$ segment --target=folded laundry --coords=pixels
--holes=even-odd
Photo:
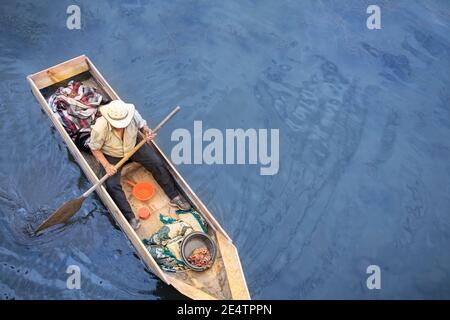
[[[192,227],[182,221],[178,221],[174,220],[161,227],[157,232],[147,239],[144,239],[143,242],[149,252],[164,271],[171,272],[177,272],[186,270],[186,266],[182,259],[181,254],[179,251],[179,245],[185,236],[193,231]]]
[[[48,99],[48,103],[59,119],[71,138],[81,150],[89,150],[86,144],[90,134],[91,126],[100,115],[99,108],[100,104],[104,101],[104,97],[93,88],[86,86],[81,82],[71,80],[66,87],[59,87],[53,95]]]

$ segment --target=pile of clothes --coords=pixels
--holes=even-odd
[[[187,270],[187,267],[182,258],[180,246],[185,237],[192,232],[197,231],[207,233],[207,225],[205,221],[198,212],[191,210],[177,210],[176,213],[178,217],[174,219],[160,213],[160,220],[164,225],[156,232],[148,238],[142,241],[152,256],[165,272],[178,272]]]
[[[86,151],[90,151],[88,145],[91,129],[91,125],[94,125],[96,119],[101,115],[99,111],[100,104],[108,102],[105,98],[92,87],[86,86],[81,82],[71,80],[66,87],[59,87],[54,94],[52,94],[48,100],[49,105],[56,114],[71,138],[80,150]]]

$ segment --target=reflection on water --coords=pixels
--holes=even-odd
[[[192,128],[193,120],[202,120],[206,128],[280,128],[280,170],[276,176],[260,176],[257,166],[231,166],[185,165],[179,167],[183,175],[232,237],[239,251],[253,298],[450,298],[449,205],[450,116],[448,87],[450,80],[449,4],[440,0],[411,4],[407,1],[382,1],[382,30],[370,31],[365,28],[366,2],[354,1],[343,3],[326,1],[274,2],[172,2],[138,1],[127,4],[121,2],[81,3],[82,31],[65,29],[65,3],[23,1],[0,4],[0,137],[0,294],[2,299],[79,298],[167,299],[183,297],[146,270],[97,197],[88,198],[80,213],[66,225],[35,238],[30,231],[63,201],[77,196],[90,186],[36,101],[25,79],[26,75],[84,53],[90,57],[123,99],[133,102],[152,124],[178,104],[183,107],[183,117],[177,117],[159,133],[158,143],[170,155],[170,132],[176,128]],[[369,264],[381,265],[383,290],[376,292],[365,289],[366,269]],[[66,267],[72,264],[81,266],[82,290],[66,290]]]

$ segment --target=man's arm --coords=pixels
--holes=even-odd
[[[105,123],[102,123],[102,118],[99,118],[96,124],[92,127],[90,140],[88,144],[90,148],[92,153],[97,160],[104,167],[107,174],[111,176],[115,174],[117,171],[113,165],[109,163],[105,156],[101,150],[102,147],[105,141],[105,133],[106,127],[102,126],[102,124],[105,125]]]
[[[157,135],[146,125],[139,130],[145,135],[145,139],[148,141],[152,140]]]
[[[101,150],[91,150],[94,156],[100,163],[104,168],[107,174],[110,176],[114,175],[117,171],[117,169],[111,164],[109,162],[106,158]]]
[[[149,141],[153,139],[156,135],[156,133],[153,133],[151,129],[147,126],[147,122],[145,121],[137,110],[135,110],[135,116],[134,116],[139,129],[145,136],[146,140]]]

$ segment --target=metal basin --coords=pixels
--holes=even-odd
[[[202,267],[195,266],[189,263],[187,259],[192,253],[196,249],[201,247],[205,247],[209,250],[211,257],[211,265],[214,263],[216,256],[217,251],[215,243],[211,237],[205,233],[201,232],[193,232],[186,236],[181,245],[181,251],[182,257],[187,266],[191,269],[195,271],[203,271],[209,268],[208,266]]]

